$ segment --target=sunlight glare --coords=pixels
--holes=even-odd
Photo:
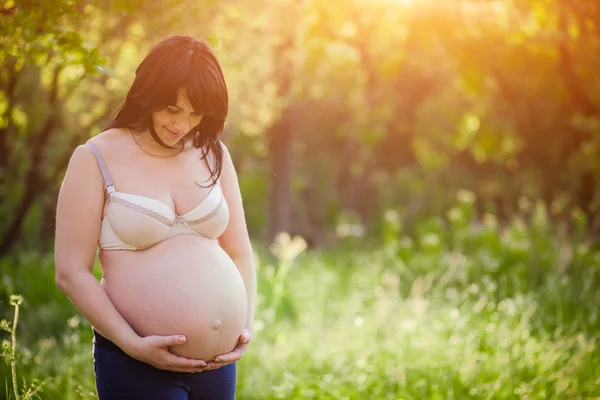
[[[418,1],[416,0],[383,0],[383,2],[397,4],[395,5],[406,6],[413,6]]]

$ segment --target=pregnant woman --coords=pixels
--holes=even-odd
[[[236,172],[226,146],[219,140],[228,109],[228,94],[222,71],[214,54],[205,41],[189,36],[172,36],[157,44],[137,68],[135,79],[123,105],[105,130],[74,151],[58,198],[56,238],[56,283],[94,327],[94,368],[99,399],[234,399],[237,364],[251,339],[256,288],[256,276]],[[103,276],[99,283],[91,273],[97,248]]]

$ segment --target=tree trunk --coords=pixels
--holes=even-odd
[[[291,185],[292,167],[292,125],[293,105],[291,93],[291,85],[294,72],[294,52],[296,36],[296,32],[285,25],[281,41],[274,48],[275,78],[277,85],[277,93],[283,104],[280,119],[271,125],[266,134],[270,159],[269,170],[270,174],[267,243],[271,244],[280,232],[290,232],[292,221],[292,189]]]
[[[272,243],[278,234],[282,232],[290,232],[291,228],[292,214],[292,189],[291,185],[292,165],[292,135],[289,112],[284,112],[280,121],[271,127],[267,132],[267,136],[270,159],[269,219],[267,237],[268,243]]]
[[[48,140],[57,123],[56,115],[52,115],[45,125],[42,131],[32,143],[36,144],[32,151],[31,161],[31,165],[27,174],[25,192],[15,213],[13,219],[0,242],[0,258],[4,255],[20,237],[23,222],[30,208],[36,199],[41,189],[45,187],[43,176],[43,152],[46,146]]]
[[[5,182],[5,175],[8,171],[9,162],[11,158],[10,154],[9,137],[12,126],[12,113],[15,102],[15,91],[18,80],[19,74],[16,70],[15,61],[11,59],[12,60],[6,62],[6,77],[7,83],[2,85],[5,97],[7,98],[7,108],[5,112],[6,118],[7,118],[6,127],[0,129],[0,186]],[[0,203],[4,197],[0,190]]]
[[[33,135],[34,140],[31,141],[30,165],[25,180],[25,190],[22,198],[16,210],[12,221],[4,232],[3,236],[0,240],[0,257],[4,255],[19,238],[21,233],[22,225],[29,210],[35,201],[38,195],[47,185],[45,185],[44,152],[52,133],[59,122],[58,109],[57,110],[58,87],[59,78],[64,66],[58,65],[54,71],[53,80],[50,92],[48,98],[51,111],[48,119],[41,130],[37,135]]]

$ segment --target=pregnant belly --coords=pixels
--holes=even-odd
[[[119,312],[140,336],[157,335],[186,335],[186,344],[170,347],[173,353],[189,358],[212,360],[216,355],[229,352],[234,348],[245,325],[247,313],[247,299],[244,283],[233,261],[216,242],[192,236],[182,235],[170,239],[148,250],[135,252],[102,252],[100,259],[104,275],[102,284],[107,294]]]

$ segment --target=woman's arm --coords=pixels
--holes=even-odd
[[[254,257],[245,219],[240,188],[236,172],[228,150],[225,145],[221,143],[223,150],[223,165],[221,175],[221,186],[229,208],[229,222],[225,231],[219,238],[219,244],[231,258],[240,272],[244,282],[247,294],[248,302],[247,320],[245,327],[251,336],[253,332],[253,326],[257,285],[256,272],[254,262]]]
[[[60,190],[58,199],[56,225],[55,252],[56,284],[69,298],[75,306],[95,328],[100,333],[133,357],[152,364],[160,368],[190,372],[190,368],[197,368],[206,364],[202,361],[188,360],[165,351],[168,345],[182,344],[178,340],[180,336],[140,338],[116,309],[99,283],[92,273],[100,229],[105,197],[103,180],[94,156],[90,149],[85,146],[79,146],[73,154]]]
[[[92,152],[84,146],[79,146],[73,154],[59,193],[57,209],[55,248],[56,284],[70,299],[73,303],[93,325],[96,330],[123,349],[127,349],[134,343],[138,336],[117,311],[92,273],[104,204],[103,181]]]

